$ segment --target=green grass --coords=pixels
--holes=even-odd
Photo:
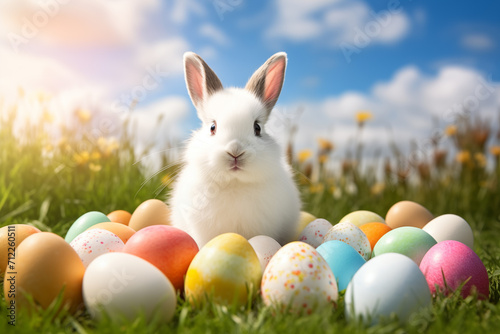
[[[53,309],[30,314],[18,312],[15,328],[8,325],[5,298],[0,299],[0,332],[25,333],[29,332],[48,333],[156,333],[161,332],[198,333],[452,333],[497,333],[500,326],[500,195],[498,184],[498,171],[470,170],[463,167],[459,169],[450,167],[429,180],[412,184],[386,179],[382,191],[373,192],[372,187],[375,181],[371,176],[356,171],[339,176],[323,174],[318,182],[326,186],[312,189],[310,182],[302,182],[301,188],[304,202],[304,210],[335,223],[347,213],[360,209],[371,210],[384,216],[391,205],[401,200],[414,200],[425,206],[436,215],[453,213],[461,216],[471,224],[475,238],[474,249],[486,266],[490,280],[490,299],[484,302],[468,296],[465,300],[456,295],[435,297],[432,308],[415,313],[407,324],[401,324],[395,319],[388,319],[377,326],[369,327],[355,321],[347,321],[344,316],[343,296],[340,297],[337,308],[325,308],[307,316],[298,316],[276,311],[264,306],[259,296],[247,307],[239,308],[208,304],[199,309],[194,308],[180,298],[174,319],[166,325],[158,321],[147,322],[140,316],[133,322],[115,323],[105,319],[101,322],[93,321],[85,311],[72,315],[63,312],[56,315]],[[86,212],[96,210],[106,213],[116,209],[132,211],[144,200],[154,197],[164,199],[170,189],[161,183],[164,176],[173,173],[175,166],[149,179],[147,171],[137,163],[130,140],[124,140],[109,155],[89,137],[69,138],[66,145],[55,145],[48,149],[48,141],[41,130],[34,128],[27,132],[22,143],[14,134],[8,120],[0,121],[0,226],[18,223],[28,223],[63,236],[73,221]],[[99,156],[92,157],[82,163],[75,156],[83,152],[100,152]],[[353,193],[346,191],[345,183],[354,183],[357,191]],[[333,183],[341,191],[335,197],[330,188]]]

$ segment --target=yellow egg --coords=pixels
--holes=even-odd
[[[427,223],[431,221],[434,217],[426,208],[419,204],[415,202],[409,201],[400,201],[393,205],[388,211],[385,219],[388,226],[393,229],[404,226],[410,226],[419,228],[423,228]]]
[[[359,227],[367,223],[377,222],[385,224],[385,220],[379,215],[373,212],[365,210],[359,210],[350,213],[343,217],[338,223],[349,222]]]
[[[148,226],[155,225],[170,225],[170,210],[164,202],[157,199],[150,199],[140,204],[133,213],[131,217],[129,222],[129,226],[136,231]]]
[[[250,244],[245,238],[238,234],[232,233],[226,233],[216,237],[207,243],[198,253],[194,258],[189,267],[186,275],[185,284],[185,296],[192,304],[198,304],[204,301],[204,297],[208,296],[210,301],[214,301],[218,303],[228,304],[245,305],[249,297],[249,293],[255,294],[259,287],[262,274],[259,258]]]
[[[316,218],[315,216],[307,212],[303,211],[301,211],[300,214],[300,218],[299,222],[295,236],[294,240],[298,240],[302,232],[308,224],[315,220]]]
[[[46,309],[58,297],[62,290],[62,306],[67,305],[72,312],[82,305],[82,284],[85,268],[78,255],[68,243],[61,237],[55,234],[47,232],[40,232],[29,236],[17,247],[14,267],[8,267],[4,280],[4,291],[7,304],[11,304],[13,300],[17,308],[29,306],[29,301],[23,294],[30,294],[35,303]]]
[[[0,228],[0,277],[2,277],[5,271],[6,267],[8,263],[9,253],[11,253],[10,257],[14,256],[13,255],[13,250],[20,245],[21,242],[29,236],[35,233],[39,233],[41,231],[39,229],[33,226],[24,224],[13,224],[15,225],[10,225]]]

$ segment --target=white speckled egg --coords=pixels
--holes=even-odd
[[[281,246],[277,241],[272,238],[268,236],[262,235],[261,235],[250,238],[248,241],[253,248],[257,255],[259,259],[261,266],[263,272],[270,260],[273,256],[281,247]]]
[[[338,290],[335,277],[327,263],[319,253],[310,245],[300,241],[296,241],[283,246],[272,258],[265,270],[261,284],[261,291],[265,305],[278,305],[288,309],[294,313],[312,313],[315,308],[322,307],[334,306],[338,298]]]
[[[344,242],[348,244],[358,251],[365,260],[369,260],[371,255],[371,248],[369,240],[367,236],[362,232],[360,228],[353,224],[348,222],[344,222],[334,225],[325,235],[323,241],[324,242],[332,240],[338,240]]]
[[[302,232],[299,237],[299,241],[307,243],[315,248],[322,244],[324,236],[332,226],[330,222],[324,219],[316,219],[310,223],[306,226]]]
[[[95,228],[97,229],[88,230],[80,234],[70,242],[71,247],[76,251],[86,268],[96,257],[97,257],[103,254],[111,252],[117,252],[122,250],[124,246],[123,241],[115,234],[107,230]]]

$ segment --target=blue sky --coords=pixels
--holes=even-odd
[[[137,124],[138,142],[160,144],[169,140],[186,138],[199,124],[185,88],[182,72],[182,54],[186,51],[198,52],[216,72],[225,86],[243,86],[254,70],[275,52],[286,51],[289,59],[285,83],[276,111],[299,125],[296,141],[297,147],[314,147],[317,137],[328,138],[345,150],[356,137],[355,113],[360,110],[370,110],[374,116],[364,129],[363,138],[374,155],[392,139],[408,144],[412,139],[423,142],[434,132],[450,123],[465,105],[472,106],[475,114],[490,118],[497,123],[500,103],[500,19],[500,4],[496,1],[411,1],[283,0],[261,1],[239,0],[129,0],[46,0],[54,5],[47,10],[34,0],[4,0],[0,6],[0,95],[12,96],[18,85],[33,91],[47,91],[59,100],[58,120],[67,122],[68,109],[79,105],[95,112],[96,128],[100,119],[124,119],[104,105],[122,105],[126,97],[138,92],[153,68],[161,74],[140,97],[131,116]],[[35,36],[26,36],[26,21],[36,24]],[[158,115],[165,115],[159,131],[156,120]],[[42,18],[44,11],[48,20],[36,22],[35,17]],[[303,108],[303,114],[294,115],[299,108]],[[21,43],[15,36],[24,37]]]

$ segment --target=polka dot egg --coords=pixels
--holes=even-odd
[[[371,256],[371,246],[368,237],[362,232],[360,228],[351,223],[347,222],[335,224],[325,235],[323,241],[324,242],[332,240],[338,240],[344,242],[348,244],[358,251],[365,260],[369,260]]]
[[[88,230],[78,235],[69,245],[76,251],[86,268],[94,259],[103,254],[111,252],[117,252],[122,250],[124,246],[123,241],[115,234],[109,231],[103,229],[94,229]]]
[[[332,226],[330,222],[324,219],[315,219],[310,223],[306,226],[299,237],[299,241],[302,241],[309,244],[315,248],[319,246],[323,241],[324,236],[326,233]]]
[[[261,285],[261,291],[265,305],[275,305],[287,308],[292,312],[300,314],[305,313],[310,314],[317,308],[335,305],[338,298],[338,289],[335,277],[327,263],[315,248],[303,242],[297,241],[283,246],[273,257],[266,268],[263,277]]]

